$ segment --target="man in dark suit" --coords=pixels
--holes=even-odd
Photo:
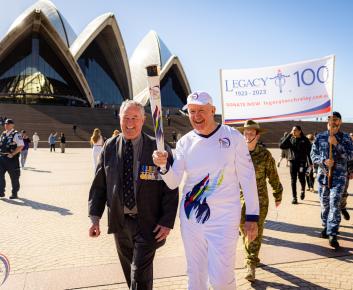
[[[173,227],[176,215],[178,203],[178,189],[170,190],[162,180],[152,160],[152,154],[156,147],[155,139],[141,132],[145,120],[144,109],[138,102],[128,100],[123,102],[120,108],[120,122],[122,133],[118,136],[109,139],[104,145],[89,194],[89,214],[92,224],[89,230],[89,237],[98,237],[100,233],[99,221],[104,211],[106,204],[108,209],[108,233],[113,233],[120,261],[129,289],[136,290],[152,290],[153,280],[153,261],[156,249],[163,245],[170,231]],[[172,162],[172,154],[168,147],[170,161]]]

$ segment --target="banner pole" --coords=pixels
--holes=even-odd
[[[333,108],[334,90],[334,83],[335,65],[335,54],[333,57],[333,72],[332,77],[331,96],[331,111],[330,118],[333,118]],[[334,165],[329,168],[328,181],[328,188],[330,188],[332,187],[333,169]],[[332,144],[331,139],[329,143],[329,160],[333,161],[333,159]],[[330,140],[332,137],[333,137],[333,133],[332,126],[330,126],[330,130],[329,134],[330,134]]]
[[[223,90],[223,86],[222,73],[222,69],[220,69],[220,83],[221,93],[221,97],[222,113],[222,124],[225,124],[224,111],[224,105]]]

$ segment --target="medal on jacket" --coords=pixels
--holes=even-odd
[[[158,169],[156,166],[142,165],[141,164],[140,171],[139,175],[141,180],[161,180],[161,177],[159,176]]]

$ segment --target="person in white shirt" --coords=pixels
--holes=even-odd
[[[40,141],[40,139],[37,133],[38,132],[34,132],[33,137],[32,135],[33,145],[33,149],[36,150],[37,150],[39,141]]]
[[[95,172],[98,163],[98,159],[100,154],[102,150],[102,147],[104,143],[104,140],[101,134],[101,132],[99,128],[95,128],[90,139],[90,143],[92,147],[93,164],[94,170]]]
[[[163,179],[171,189],[179,186],[185,173],[185,183],[183,188],[180,215],[182,236],[187,260],[188,290],[208,290],[208,278],[214,290],[234,290],[236,282],[234,273],[236,249],[241,212],[240,195],[240,185],[243,191],[246,204],[246,222],[244,228],[250,242],[257,237],[257,222],[259,214],[259,205],[254,167],[245,141],[239,131],[228,126],[219,124],[214,120],[215,108],[211,97],[205,92],[195,92],[187,97],[187,106],[190,122],[194,129],[181,138],[176,145],[175,158],[172,167],[167,162],[168,153],[154,150],[153,157],[154,164],[161,168],[160,172]]]

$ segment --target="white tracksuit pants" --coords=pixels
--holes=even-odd
[[[181,232],[187,261],[188,285],[188,290],[208,290],[208,279],[214,290],[236,290],[236,283],[234,270],[235,266],[236,246],[239,233],[240,211],[240,204],[238,208],[234,208],[231,213],[231,217],[220,216],[216,219],[211,218],[204,224],[197,223],[193,218],[187,219],[182,208],[180,212],[181,226]]]

